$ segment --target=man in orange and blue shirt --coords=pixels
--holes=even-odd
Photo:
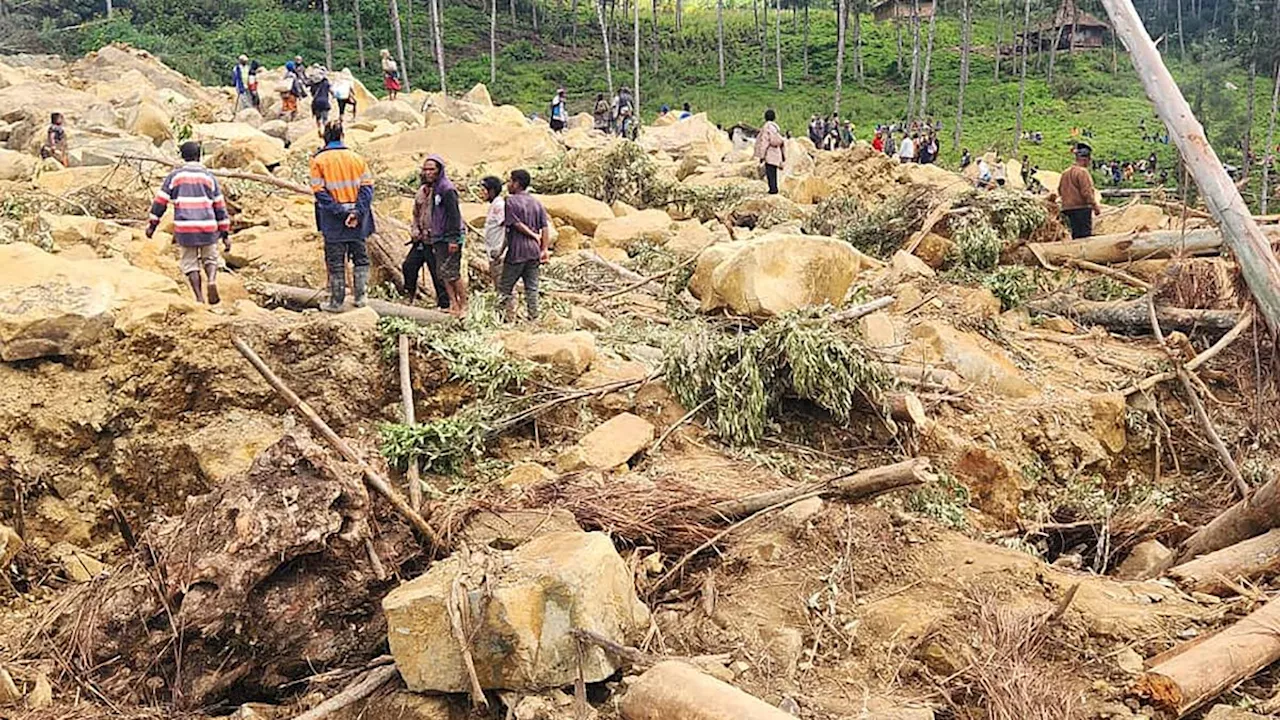
[[[310,161],[310,182],[315,201],[316,226],[323,236],[330,296],[320,309],[329,312],[342,312],[346,294],[346,258],[352,261],[356,307],[365,307],[370,266],[365,244],[366,238],[375,231],[372,207],[374,190],[373,177],[365,161],[343,144],[343,127],[339,120],[328,122],[324,129],[325,146]]]
[[[185,163],[168,174],[152,203],[146,237],[152,238],[162,216],[171,204],[174,209],[174,241],[180,248],[179,267],[188,279],[197,301],[203,303],[207,294],[209,304],[217,304],[220,300],[216,282],[216,274],[219,263],[217,243],[220,239],[229,253],[231,246],[229,238],[230,222],[226,204],[217,179],[200,163],[201,147],[198,142],[190,141],[181,145],[180,152]],[[202,292],[200,271],[203,267],[207,279],[205,285],[207,292]]]

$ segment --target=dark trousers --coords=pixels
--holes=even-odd
[[[364,240],[346,240],[344,241],[325,241],[324,246],[324,255],[327,270],[331,276],[340,276],[345,278],[345,262],[349,257],[354,267],[370,266],[370,262],[366,250],[366,244]]]
[[[1062,214],[1066,219],[1069,225],[1073,239],[1089,238],[1093,235],[1092,225],[1093,221],[1093,213],[1092,208],[1082,208],[1078,209],[1063,210]]]
[[[769,191],[768,189],[769,194],[779,194],[778,181],[778,177],[779,167],[771,164],[765,164],[765,173]]]
[[[416,297],[421,269],[425,264],[430,274],[437,305],[441,309],[448,309],[450,305],[447,290],[443,281],[439,279],[439,273],[431,244],[414,242],[411,246],[410,250],[402,266],[405,284],[405,291],[410,300]]]
[[[514,308],[513,295],[515,286],[518,281],[523,281],[529,319],[533,320],[538,318],[538,292],[540,273],[540,262],[537,258],[529,261],[516,263],[506,262],[503,266],[503,273],[498,288],[499,297],[504,308]]]

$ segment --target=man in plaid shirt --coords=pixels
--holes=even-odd
[[[230,223],[227,208],[217,180],[201,163],[201,147],[198,142],[190,141],[183,144],[180,149],[184,164],[169,173],[155,197],[150,212],[150,223],[146,233],[148,238],[152,237],[163,215],[171,204],[174,209],[174,242],[179,246],[179,267],[188,279],[198,302],[204,303],[207,289],[208,304],[217,304],[220,300],[216,282],[216,275],[219,263],[217,243],[221,239],[227,252],[231,250],[229,235]],[[204,291],[202,287],[201,268],[206,278]]]

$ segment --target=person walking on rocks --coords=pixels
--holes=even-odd
[[[593,110],[593,121],[594,129],[605,133],[609,133],[611,107],[603,93],[598,93],[595,102]]]
[[[317,71],[314,82],[311,87],[312,99],[311,108],[313,117],[316,122],[318,134],[323,135],[324,126],[329,122],[329,116],[331,109],[331,86],[327,76],[327,69],[321,66]],[[341,116],[337,119],[341,122]]]
[[[282,100],[280,113],[285,122],[292,122],[297,118],[298,103],[301,98],[306,96],[306,91],[304,83],[300,75],[303,70],[292,61],[288,61],[286,65],[286,71],[284,80],[281,86],[281,92]]]
[[[381,50],[381,66],[384,77],[384,87],[388,92],[388,99],[393,101],[397,99],[397,94],[402,88],[398,66],[395,60],[391,58],[390,51],[385,48]]]
[[[350,259],[353,265],[354,307],[366,306],[370,264],[365,245],[366,240],[375,230],[372,208],[374,189],[373,176],[364,160],[343,144],[343,124],[336,120],[328,123],[322,132],[326,145],[312,157],[310,164],[310,183],[315,201],[315,216],[317,228],[324,238],[324,253],[328,276],[329,299],[320,306],[325,312],[342,312],[346,295],[346,259]]]
[[[58,112],[51,113],[50,125],[47,130],[45,143],[41,147],[40,154],[42,158],[53,158],[65,167],[69,167],[69,159],[67,137],[64,114]]]
[[[417,280],[424,262],[428,267],[436,293],[438,306],[459,317],[465,317],[468,303],[466,282],[462,267],[465,230],[461,214],[457,189],[447,176],[444,160],[438,155],[431,155],[424,161],[419,174],[421,185],[415,197],[411,235],[412,248],[402,267],[407,291],[411,299],[416,294]]]
[[[756,139],[754,155],[757,160],[762,163],[768,186],[768,193],[774,195],[779,193],[778,182],[779,169],[785,164],[785,140],[776,122],[776,113],[772,108],[765,110],[764,117],[765,122]]]
[[[258,76],[261,66],[259,62],[255,60],[250,65],[248,75],[248,84],[247,84],[249,96],[253,108],[261,112],[261,97],[259,91],[259,80]]]
[[[510,173],[507,187],[509,194],[504,204],[505,248],[505,260],[498,292],[505,318],[509,323],[515,319],[514,289],[518,280],[523,282],[528,316],[531,321],[537,321],[538,315],[540,265],[548,261],[550,254],[550,219],[543,205],[527,192],[532,180],[527,170],[517,169]]]
[[[558,132],[562,131],[566,126],[568,118],[566,103],[566,88],[560,87],[551,101],[549,119],[550,127],[553,131]]]
[[[172,204],[174,213],[174,242],[179,246],[179,267],[189,282],[197,301],[214,305],[220,302],[216,281],[219,259],[217,243],[220,239],[228,253],[232,249],[229,237],[230,224],[228,210],[217,179],[201,164],[201,144],[189,140],[181,146],[180,151],[184,164],[171,171],[164,180],[152,203],[146,236],[152,239],[163,214]],[[202,268],[205,280],[202,288]]]
[[[337,102],[339,111],[339,120],[343,120],[349,105],[351,109],[351,117],[354,122],[357,115],[357,105],[354,93],[354,78],[349,68],[343,68],[332,85],[332,93]]]
[[[1098,203],[1092,176],[1090,171],[1092,148],[1084,143],[1077,143],[1075,150],[1075,164],[1062,174],[1059,185],[1059,193],[1063,215],[1069,225],[1073,239],[1087,238],[1092,236],[1093,216],[1101,214],[1101,208]]]
[[[484,241],[489,261],[490,277],[496,290],[500,286],[503,273],[504,254],[506,249],[505,201],[502,195],[503,183],[497,176],[487,176],[481,180],[485,198],[489,204],[484,227]]]
[[[233,82],[237,95],[237,100],[234,112],[238,113],[245,108],[254,107],[249,87],[249,73],[250,65],[249,58],[242,53],[238,58],[238,62],[233,69],[232,76]]]

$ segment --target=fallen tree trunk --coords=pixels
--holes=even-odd
[[[1087,239],[1048,243],[1028,243],[1028,247],[1034,255],[1052,263],[1063,263],[1070,259],[1087,261],[1100,264],[1121,263],[1135,260],[1169,258],[1175,256],[1218,254],[1223,244],[1222,234],[1216,229],[1208,228],[1188,231],[1168,230],[1098,236]]]
[[[834,478],[815,485],[764,492],[740,499],[721,502],[714,505],[700,519],[704,521],[732,520],[747,516],[769,507],[792,500],[798,501],[807,497],[834,496],[847,502],[871,497],[896,489],[922,484],[932,478],[930,458],[920,457],[885,466],[857,472],[847,476]]]
[[[1280,601],[1268,603],[1228,628],[1198,645],[1155,666],[1139,677],[1134,686],[1134,694],[1149,700],[1153,705],[1179,719],[1241,681],[1251,677],[1280,658],[1280,635],[1275,631],[1280,625]]]
[[[323,291],[270,283],[259,283],[250,288],[280,303],[296,307],[317,308],[327,297],[327,293]],[[405,318],[422,323],[431,323],[446,322],[455,318],[446,313],[433,309],[421,308],[370,298],[367,306],[380,316]]]
[[[790,714],[696,669],[692,666],[678,661],[667,661],[658,664],[638,678],[630,687],[621,702],[621,715],[626,720],[670,720],[676,718],[683,720],[794,720]]]
[[[294,720],[322,720],[371,695],[398,675],[398,670],[394,664],[374,668],[363,677],[336,695],[322,702],[314,708],[294,718]]]
[[[1236,503],[1192,535],[1183,543],[1179,558],[1183,562],[1236,544],[1264,533],[1280,525],[1280,475],[1277,475],[1255,491],[1252,496]]]
[[[1233,591],[1239,580],[1251,581],[1280,571],[1280,529],[1272,529],[1264,534],[1204,555],[1170,569],[1167,574],[1179,583],[1184,590],[1212,594],[1221,594]]]
[[[1034,314],[1047,315],[1059,315],[1068,317],[1085,326],[1098,325],[1117,333],[1129,335],[1149,335],[1152,330],[1145,299],[1126,301],[1103,302],[1083,300],[1068,296],[1061,296],[1056,299],[1050,299],[1026,303],[1028,310]],[[1235,310],[1206,310],[1166,307],[1157,308],[1157,316],[1161,329],[1167,332],[1176,331],[1187,333],[1198,330],[1225,333],[1240,321],[1241,313]]]

